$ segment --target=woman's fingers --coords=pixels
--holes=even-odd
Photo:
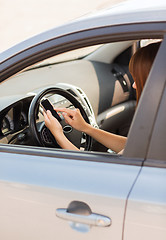
[[[51,112],[50,114],[48,110],[47,112],[43,112],[45,124],[48,126],[50,124],[50,120],[51,114],[50,116]]]
[[[58,108],[54,110],[59,111],[63,113],[66,113],[70,116],[74,116],[77,110],[78,109],[75,109],[71,110],[73,109],[62,108]]]
[[[73,119],[69,116],[66,114],[67,115],[63,115],[66,123],[72,126]]]
[[[46,112],[49,119],[53,117],[53,116],[50,110],[46,110],[48,111]]]

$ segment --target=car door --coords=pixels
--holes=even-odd
[[[127,145],[126,148],[126,157],[133,157],[142,158],[141,154],[146,154],[145,160],[143,166],[130,194],[127,203],[124,233],[124,239],[130,240],[133,239],[150,239],[152,240],[157,239],[164,240],[166,235],[166,174],[166,132],[165,128],[166,118],[165,112],[166,98],[166,86],[165,88],[166,78],[165,60],[166,52],[166,40],[165,38],[159,50],[146,86],[136,115],[136,120],[133,125],[128,141],[130,145],[130,151]],[[135,144],[139,147],[133,151],[132,140],[134,140],[134,146]],[[136,139],[133,134],[138,134]]]
[[[128,197],[140,173],[142,164],[146,154],[143,151],[141,157],[137,158],[137,154],[130,155],[129,146],[127,149],[124,156],[119,156],[112,154],[93,153],[53,150],[38,148],[0,145],[0,189],[1,193],[0,204],[0,235],[2,239],[37,239],[41,240],[46,239],[94,239],[123,239],[123,232],[125,215]],[[130,39],[134,32],[138,38],[137,32],[138,30],[134,25],[125,25],[121,27],[106,27],[97,28],[93,31],[87,30],[74,33],[55,38],[50,37],[50,40],[44,39],[43,43],[39,44],[35,42],[33,47],[28,45],[27,49],[21,50],[19,54],[15,54],[5,62],[1,63],[2,75],[1,81],[27,66],[29,62],[34,63],[56,53],[65,51],[74,48],[72,45],[81,46],[82,42],[91,43],[101,43],[105,36],[104,42],[123,39],[123,33],[130,32]],[[132,147],[132,151],[137,153],[137,146],[133,140]],[[147,30],[149,26],[142,24],[139,29]]]
[[[105,154],[72,153],[59,151],[55,152],[50,150],[47,155],[43,149],[38,150],[34,149],[28,150],[22,147],[18,148],[4,147],[1,146],[0,169],[0,190],[1,194],[0,207],[1,216],[0,219],[0,235],[3,240],[13,239],[58,239],[97,239],[109,239],[111,238],[122,239],[123,223],[127,197],[134,182],[139,173],[141,166],[141,161],[128,161],[120,157],[114,156],[111,157]]]

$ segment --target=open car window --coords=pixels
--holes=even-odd
[[[32,103],[36,95],[40,94],[43,89],[54,87],[62,89],[70,94],[80,103],[83,110],[82,114],[86,116],[86,121],[94,127],[120,136],[127,137],[136,108],[136,96],[135,91],[132,87],[133,81],[132,77],[129,71],[129,62],[131,57],[138,46],[142,46],[150,42],[159,40],[154,40],[130,41],[116,42],[91,46],[78,49],[60,54],[54,57],[49,58],[26,69],[17,75],[6,81],[0,84],[1,101],[0,105],[1,109],[0,124],[1,128],[0,135],[0,143],[34,146],[54,147],[59,148],[58,144],[53,144],[51,139],[44,126],[44,118],[40,104],[36,104],[33,110],[35,113],[30,112]],[[63,126],[63,130],[70,141],[80,149],[95,152],[112,153],[116,153],[113,149],[106,147],[94,139],[83,133],[79,135],[76,131],[72,136],[71,132],[75,132],[73,128]],[[40,101],[46,96],[56,108],[63,107],[73,109],[79,105],[75,106],[72,101],[61,95],[59,93],[46,91],[46,95],[41,97],[36,101]],[[32,126],[37,125],[34,136]],[[31,123],[33,117],[35,120]],[[19,88],[15,88],[16,84]]]

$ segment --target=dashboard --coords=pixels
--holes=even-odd
[[[2,110],[0,113],[0,142],[4,140],[4,137],[7,137],[8,144],[10,141],[13,135],[18,132],[22,130],[28,126],[28,113],[30,104],[33,97],[34,96],[28,96],[28,97],[21,99],[18,100]]]

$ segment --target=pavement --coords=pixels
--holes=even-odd
[[[0,52],[1,52],[22,41],[41,32],[45,31],[54,27],[58,25],[64,24],[64,23],[86,14],[106,7],[118,3],[125,1],[123,0],[0,0]]]

